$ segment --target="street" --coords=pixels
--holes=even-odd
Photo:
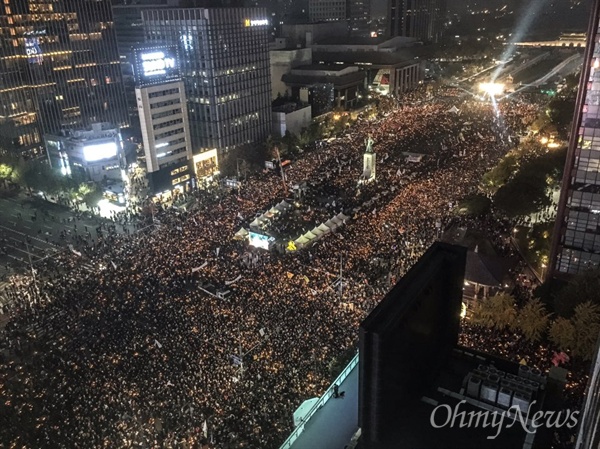
[[[68,251],[68,245],[78,248],[77,238],[87,236],[87,241],[91,244],[97,240],[96,228],[111,221],[86,214],[76,213],[65,206],[49,202],[41,198],[27,196],[24,192],[13,197],[7,198],[0,198],[0,284],[9,275],[28,270],[30,257],[33,265],[47,257],[51,257],[59,252]],[[124,232],[122,225],[116,225],[117,232]],[[127,225],[128,231],[133,231],[133,225]]]

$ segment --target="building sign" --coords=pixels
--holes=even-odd
[[[161,75],[165,75],[169,69],[175,69],[175,58],[166,56],[164,52],[160,51],[161,52],[146,53],[141,55],[143,74],[146,77]]]
[[[217,173],[218,173],[218,167],[217,150],[213,149],[193,156],[194,171],[198,179],[201,179],[211,177]]]
[[[178,66],[177,52],[175,47],[164,46],[164,47],[145,47],[135,49],[135,73],[136,85],[141,86],[151,84],[155,84],[178,79],[180,76]]]
[[[28,62],[31,64],[39,64],[43,61],[42,55],[42,51],[39,44],[39,37],[25,37],[25,50]]]
[[[244,23],[245,27],[266,26],[270,24],[269,23],[268,19],[245,19]]]

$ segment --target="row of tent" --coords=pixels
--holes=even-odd
[[[300,248],[314,242],[322,237],[345,224],[350,218],[342,213],[335,216],[299,237],[294,242],[296,248]]]
[[[257,217],[248,225],[252,228],[262,228],[267,221],[271,220],[275,216],[283,213],[288,211],[294,207],[283,199],[280,203],[273,207],[268,211]]]

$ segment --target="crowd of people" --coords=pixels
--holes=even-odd
[[[379,301],[397,277],[402,276],[437,238],[451,219],[455,202],[475,191],[481,178],[511,146],[511,141],[536,117],[537,105],[514,98],[500,103],[498,111],[489,103],[458,96],[431,101],[425,94],[418,106],[406,102],[386,116],[371,120],[364,117],[333,141],[305,154],[287,170],[287,186],[274,174],[250,177],[236,193],[200,192],[194,207],[187,211],[173,210],[157,211],[160,224],[131,235],[105,234],[82,255],[98,267],[94,274],[80,269],[77,256],[69,255],[70,275],[53,274],[51,264],[39,269],[47,271],[46,281],[12,309],[0,342],[0,441],[8,447],[136,447],[197,448],[203,440],[218,448],[278,448],[292,428],[292,413],[306,399],[320,395],[333,380],[329,367],[343,353],[356,346],[359,323]],[[326,200],[331,212],[343,212],[351,217],[347,225],[309,248],[285,254],[262,252],[249,263],[247,242],[233,240],[234,232],[251,222],[257,211],[265,210],[293,194],[292,185],[307,184],[301,207],[318,210]],[[377,157],[377,179],[359,184],[366,140],[371,135]],[[407,162],[406,152],[422,154],[421,162]]]

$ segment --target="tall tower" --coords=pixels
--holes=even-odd
[[[216,149],[224,151],[249,143],[264,140],[271,132],[271,86],[268,41],[270,23],[265,8],[189,8],[173,9],[143,10],[142,15],[147,44],[175,45],[181,58],[180,68],[186,91],[191,137],[194,154]]]
[[[426,41],[435,41],[439,35],[442,21],[440,16],[444,14],[443,9],[444,3],[440,0],[388,0],[387,31],[390,37],[400,36],[417,38]]]
[[[600,0],[595,0],[589,24],[586,47],[567,156],[564,172],[549,266],[548,277],[564,278],[586,270],[600,267],[600,32],[599,28]]]
[[[87,127],[92,123],[109,122],[116,126],[126,126],[128,122],[113,24],[110,0],[4,0],[0,9],[0,151],[13,151],[29,156],[42,155],[43,135],[58,132],[62,129]]]

